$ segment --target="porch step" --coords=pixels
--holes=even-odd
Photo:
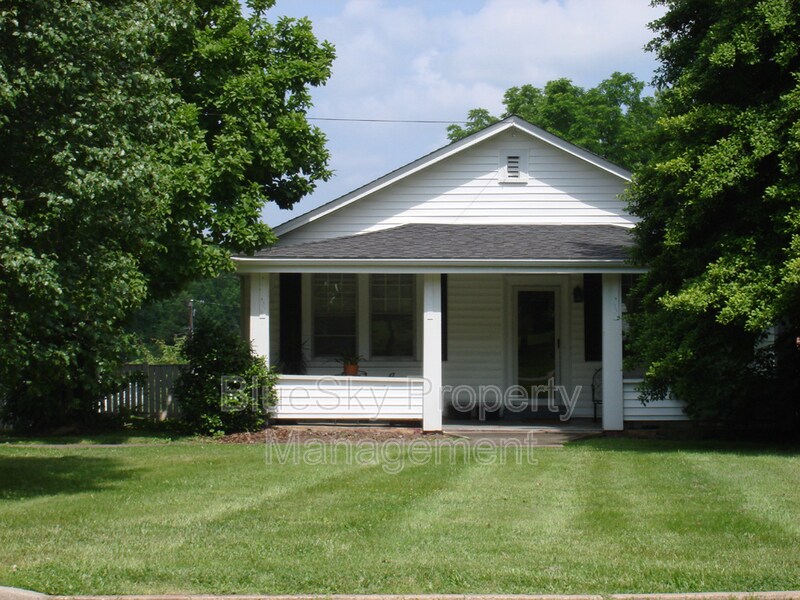
[[[512,433],[554,433],[597,434],[602,433],[602,427],[568,427],[546,426],[500,426],[478,425],[473,426],[449,425],[443,425],[443,432],[448,434],[471,433],[489,433],[493,434]]]
[[[501,433],[506,432],[532,432],[546,433],[559,432],[582,433],[602,433],[602,424],[585,418],[575,418],[568,421],[549,420],[540,422],[532,421],[496,421],[458,420],[445,418],[443,428],[446,433],[467,432]]]
[[[511,428],[506,428],[501,430],[488,428],[484,429],[456,430],[445,428],[444,434],[467,440],[472,444],[489,444],[497,446],[542,448],[553,447],[562,447],[564,443],[570,442],[589,437],[599,436],[603,432],[597,431],[570,431],[542,430]]]

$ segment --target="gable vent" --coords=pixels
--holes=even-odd
[[[514,149],[509,149],[508,151],[500,152],[499,159],[499,177],[500,183],[523,184],[527,182],[528,178],[527,168],[528,156],[528,152]]]

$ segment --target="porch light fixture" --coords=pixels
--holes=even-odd
[[[582,287],[579,285],[573,289],[573,299],[575,303],[584,303],[584,292]]]

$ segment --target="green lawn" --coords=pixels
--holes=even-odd
[[[274,452],[268,461],[265,447],[190,443],[111,448],[44,448],[0,446],[0,584],[63,594],[106,594],[183,592],[234,593],[585,593],[800,589],[800,452],[702,443],[596,439],[557,449],[537,449],[518,464],[513,450],[476,454],[441,452],[438,465],[418,451],[403,464],[391,453],[374,463],[366,446],[349,460],[344,445],[323,456],[321,446],[279,448],[298,451],[283,465]]]

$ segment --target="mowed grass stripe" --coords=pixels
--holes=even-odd
[[[799,588],[800,460],[797,453],[754,448],[742,451],[721,445],[602,439],[590,440],[559,449],[539,449],[518,464],[506,449],[481,462],[462,448],[437,460],[412,460],[407,448],[377,460],[354,460],[342,446],[326,457],[298,453],[283,463],[267,460],[265,447],[185,444],[128,448],[60,449],[0,448],[0,583],[55,593],[409,593],[664,592]]]

